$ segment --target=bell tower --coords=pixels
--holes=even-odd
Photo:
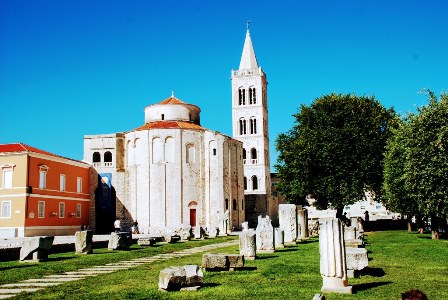
[[[231,70],[232,92],[232,122],[233,138],[243,142],[244,183],[245,205],[245,217],[251,227],[256,225],[258,215],[266,215],[270,214],[271,185],[269,151],[268,122],[267,95],[267,83],[266,76],[262,69],[258,64],[252,43],[249,26],[250,21],[248,21],[246,35],[239,67],[239,70]]]

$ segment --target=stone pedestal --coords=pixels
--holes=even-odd
[[[244,267],[244,262],[245,260],[243,255],[231,254],[226,254],[206,253],[208,254],[203,254],[202,259],[202,267],[206,269],[211,271],[216,270],[232,270]]]
[[[140,246],[150,246],[155,245],[156,241],[156,238],[140,238],[137,240],[137,244]]]
[[[260,215],[258,218],[258,224],[256,230],[256,240],[257,252],[262,253],[272,253],[275,251],[274,240],[274,230],[270,219],[268,215],[263,219]]]
[[[275,244],[275,248],[284,248],[285,244],[284,239],[284,231],[280,228],[275,228],[274,233]]]
[[[357,272],[361,271],[362,270],[367,267],[368,267],[368,257],[367,250],[364,248],[346,248],[346,256],[347,270],[348,278],[353,278]]]
[[[120,232],[118,233],[112,232],[109,240],[108,247],[109,250],[129,250],[130,246],[131,246],[132,242],[131,234],[127,232]]]
[[[298,238],[302,239],[302,240],[307,238],[309,237],[308,230],[308,213],[307,209],[298,209],[297,212],[297,218],[299,234],[298,233]]]
[[[242,231],[248,231],[249,229],[249,227],[248,222],[243,222],[242,225]]]
[[[352,287],[347,285],[347,270],[343,226],[339,219],[331,218],[326,219],[320,219],[319,245],[320,259],[320,272],[323,279],[322,292],[348,293],[352,294]]]
[[[93,231],[89,230],[85,231],[79,231],[75,233],[75,248],[76,254],[91,254],[93,251],[93,244],[92,240],[93,236]]]
[[[344,239],[347,240],[355,240],[357,238],[356,233],[356,228],[352,226],[344,226]]]
[[[245,259],[250,260],[254,260],[256,257],[256,235],[255,231],[251,230],[247,230],[249,231],[243,231],[239,236],[239,246],[240,254],[244,256]]]
[[[295,243],[297,239],[298,234],[297,213],[297,209],[295,204],[279,204],[278,212],[280,229],[282,229],[284,233],[284,243],[287,244]]]
[[[200,267],[196,265],[187,265],[182,267],[174,266],[161,270],[159,274],[159,281],[158,285],[160,290],[168,291],[189,290],[197,290],[203,283],[204,279],[203,273]]]
[[[46,261],[48,258],[49,251],[51,248],[54,240],[54,236],[44,236],[42,237],[33,237],[27,238],[22,242],[22,246],[20,252],[20,261],[27,262],[37,262]]]

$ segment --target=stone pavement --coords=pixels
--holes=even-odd
[[[97,276],[131,268],[146,264],[187,256],[203,252],[207,252],[216,249],[236,245],[238,244],[238,240],[187,249],[175,252],[155,255],[155,256],[139,258],[131,260],[117,262],[99,266],[94,266],[90,268],[86,268],[71,272],[66,272],[61,274],[45,276],[44,278],[29,279],[16,283],[0,285],[0,299],[4,299],[14,297],[21,293],[26,292],[30,293],[46,288],[44,287],[60,285],[64,283],[83,279],[87,277]]]

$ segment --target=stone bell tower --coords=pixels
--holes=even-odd
[[[269,215],[272,210],[270,206],[271,190],[268,126],[267,91],[267,83],[266,76],[262,69],[257,62],[251,38],[248,20],[246,35],[239,67],[239,70],[232,70],[231,76],[232,86],[232,123],[233,137],[243,142],[244,183],[245,205],[245,217],[251,227],[256,225],[258,215]]]

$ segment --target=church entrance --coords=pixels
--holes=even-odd
[[[193,227],[197,226],[196,225],[196,209],[190,209],[190,225]]]

